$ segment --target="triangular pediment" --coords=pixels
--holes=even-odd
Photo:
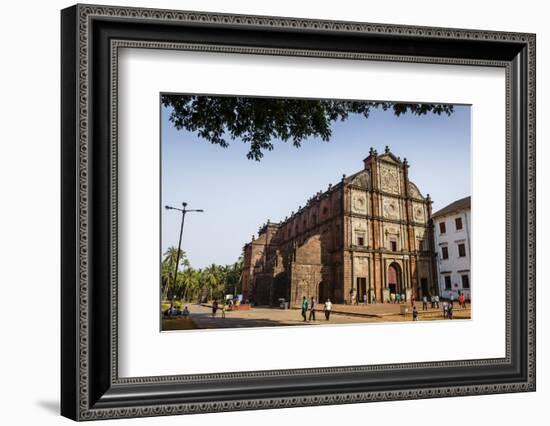
[[[396,165],[400,165],[402,163],[400,159],[391,152],[389,151],[388,151],[383,154],[379,156],[379,160],[385,161],[392,164]]]

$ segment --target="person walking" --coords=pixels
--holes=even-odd
[[[327,321],[329,321],[332,308],[332,301],[331,303],[330,299],[327,299],[324,306],[324,312],[326,320]]]
[[[311,321],[313,319],[314,322],[315,320],[315,314],[316,302],[314,297],[312,295],[311,300],[310,313],[309,317],[309,321]]]
[[[414,306],[413,309],[412,313],[412,317],[413,321],[418,321],[418,312],[416,306]]]
[[[422,308],[423,310],[427,310],[428,308],[428,299],[426,295],[424,295],[422,301]],[[433,303],[432,304],[433,306]]]
[[[461,293],[459,297],[459,303],[462,309],[466,308],[465,307],[465,298],[464,293]]]
[[[439,309],[439,297],[440,296],[436,295],[432,298],[434,298],[435,308],[438,309]]]
[[[301,312],[303,319],[303,321],[306,321],[307,319],[306,315],[308,307],[308,301],[306,297],[307,296],[303,296],[302,304],[301,308]]]
[[[448,305],[447,301],[444,301],[443,304],[443,318],[446,319],[448,314]]]
[[[215,317],[218,309],[218,304],[217,299],[214,299],[213,303],[212,304],[212,317]]]
[[[452,300],[448,306],[447,315],[448,319],[452,320],[453,318],[453,303]]]

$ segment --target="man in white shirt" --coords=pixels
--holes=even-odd
[[[332,302],[329,300],[331,299],[327,299],[325,303],[324,310],[326,320],[329,321],[332,308]]]

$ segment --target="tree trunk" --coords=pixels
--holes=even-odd
[[[188,285],[185,285],[184,291],[183,294],[182,300],[185,301],[187,296]]]

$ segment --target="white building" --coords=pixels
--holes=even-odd
[[[471,262],[470,243],[471,233],[471,215],[470,211],[471,197],[466,197],[452,203],[433,214],[435,247],[437,254],[437,270],[440,294],[443,299],[452,299],[457,300],[460,293],[464,293],[467,300],[470,300],[471,284],[471,272],[470,268]]]

